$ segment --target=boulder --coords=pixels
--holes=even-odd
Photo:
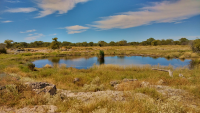
[[[179,77],[183,77],[184,79],[183,73],[182,75],[180,72]]]
[[[0,86],[0,90],[3,90],[7,88],[4,86]]]
[[[74,78],[73,82],[75,83],[79,81],[81,80],[78,78]]]
[[[137,81],[137,79],[129,79],[125,78],[121,81],[124,82],[126,82]]]
[[[6,106],[1,106],[0,109],[0,113],[58,113],[56,112],[57,108],[57,107],[53,105],[36,105],[32,107],[15,108],[10,108]]]
[[[119,81],[111,81],[110,84],[112,86],[114,86],[120,83]]]
[[[52,95],[56,94],[56,89],[57,91],[56,86],[56,85],[43,82],[36,82],[32,83],[24,83],[26,84],[34,91],[38,94],[42,92],[46,93],[50,93],[48,94]]]
[[[143,81],[140,86],[143,87],[148,87],[149,86],[149,82],[147,82]]]
[[[161,78],[157,83],[159,85],[161,85],[165,83]]]

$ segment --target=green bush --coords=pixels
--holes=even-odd
[[[32,63],[28,63],[28,68],[33,71],[34,71],[35,66],[36,65]]]
[[[26,56],[32,56],[32,53],[24,53],[21,55]]]
[[[99,52],[99,56],[100,58],[104,58],[104,51],[100,50]]]
[[[192,51],[195,52],[200,53],[200,39],[197,39],[193,41],[191,45]]]
[[[63,48],[67,49],[71,49],[73,47],[69,46],[66,46]]]
[[[1,48],[3,49],[0,49],[0,54],[3,53],[5,53],[6,55],[7,52],[5,48]]]
[[[59,38],[54,37],[56,38],[53,38],[51,39],[55,41],[52,41],[51,45],[50,43],[50,48],[53,49],[59,49],[59,42],[56,40]]]
[[[22,65],[21,65],[18,67],[22,70],[21,71],[25,72],[29,72],[30,70],[28,69],[30,68]]]

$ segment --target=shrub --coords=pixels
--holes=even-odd
[[[0,54],[3,53],[7,53],[6,49],[5,48],[5,44],[0,43]]]
[[[28,69],[30,68],[22,65],[21,65],[18,67],[22,70],[21,71],[25,72],[29,72],[30,70]]]
[[[101,91],[105,89],[104,85],[102,84],[100,84],[100,79],[101,78],[97,77],[93,79],[90,85],[86,84],[84,84],[83,89],[83,90],[88,91],[92,91],[96,92],[97,91]]]
[[[99,53],[99,58],[104,58],[104,51],[100,50]]]
[[[26,56],[32,56],[32,54],[30,53],[24,53],[21,55]]]
[[[34,71],[35,66],[36,65],[32,63],[28,63],[28,68],[33,71]]]
[[[0,54],[3,53],[7,53],[6,49],[4,48],[2,49],[0,49]]]
[[[53,38],[51,39],[55,41],[52,41],[51,45],[50,43],[50,48],[53,49],[59,49],[59,42],[56,40],[59,38],[54,37],[56,38]]]
[[[69,46],[66,46],[63,48],[67,49],[71,49],[73,47]]]
[[[197,39],[193,41],[191,45],[192,51],[195,52],[200,53],[200,39]]]

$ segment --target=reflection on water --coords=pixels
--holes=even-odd
[[[145,64],[156,65],[167,66],[171,65],[176,68],[177,67],[183,66],[192,67],[193,63],[192,60],[190,60],[186,59],[182,61],[179,59],[170,59],[154,57],[135,56],[107,56],[103,58],[105,59],[98,59],[98,58],[93,56],[91,57],[80,57],[82,56],[76,57],[69,56],[67,57],[62,58],[60,57],[55,57],[46,59],[42,59],[34,61],[33,63],[34,63],[36,67],[40,68],[46,65],[47,64],[49,64],[53,66],[55,64],[66,64],[68,68],[69,67],[74,67],[80,69],[85,69],[89,68],[95,64],[99,65],[102,64],[108,64],[125,65],[147,65]]]
[[[117,56],[117,58],[122,59],[126,58],[124,57],[126,56]]]
[[[105,59],[103,58],[98,58],[97,60],[100,65],[105,63]]]
[[[188,66],[189,66],[190,69],[193,69],[195,67],[199,67],[200,66],[200,62],[195,60],[191,60]]]
[[[59,57],[52,57],[54,58],[49,58],[50,61],[56,64],[59,63],[60,59]]]

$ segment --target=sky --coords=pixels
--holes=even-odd
[[[66,41],[75,43],[78,42],[93,42],[104,41],[108,42],[113,41],[127,40],[129,42],[134,42],[132,41],[140,42],[152,37],[156,39],[170,39],[177,40],[184,37],[190,40],[193,40],[200,37],[200,0],[0,0],[0,43],[3,43],[6,39],[12,40],[15,42],[31,42],[38,41],[51,42],[53,37],[57,37],[59,42]]]

